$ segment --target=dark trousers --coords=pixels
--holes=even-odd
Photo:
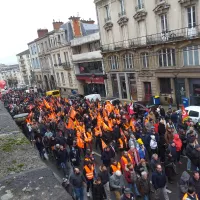
[[[181,151],[177,151],[176,154],[177,152],[177,162],[181,161],[180,160]]]
[[[93,179],[89,180],[87,180],[87,192],[89,192],[90,187],[92,192],[93,188]]]
[[[102,153],[102,148],[101,139],[97,137],[96,138],[95,146],[96,150],[98,150],[98,146],[99,148]]]

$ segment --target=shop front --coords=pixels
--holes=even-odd
[[[84,94],[85,95],[94,94],[96,94],[94,93],[99,94],[103,97],[107,96],[106,95],[106,93],[104,81],[104,76],[96,76],[91,74],[91,75],[84,76],[78,75],[77,76],[77,80],[80,81],[82,86],[83,86]]]
[[[200,79],[189,79],[189,83],[190,95],[190,105],[200,105]]]
[[[113,95],[113,97],[120,98],[120,99],[137,100],[137,91],[136,78],[135,73],[131,73],[121,72],[119,73],[112,73],[110,74],[112,87]]]

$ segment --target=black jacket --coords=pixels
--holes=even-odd
[[[159,123],[158,130],[159,135],[164,134],[165,134],[166,130],[165,125],[161,123]]]
[[[92,193],[93,200],[103,200],[104,189],[102,184],[95,184],[94,182]]]
[[[62,162],[64,163],[69,160],[68,153],[66,150],[67,149],[62,149],[64,150],[59,150],[57,156],[58,154],[58,159],[59,163],[63,163]]]
[[[78,188],[83,187],[83,183],[86,182],[86,181],[83,175],[82,174],[76,175],[78,174],[74,174],[70,176],[70,183],[71,183],[73,187]]]
[[[152,175],[152,183],[154,187],[156,190],[160,188],[163,188],[166,184],[166,176],[164,172],[162,170],[162,173],[158,173],[157,171],[155,172],[153,172]]]
[[[103,171],[100,171],[98,175],[101,179],[101,181],[103,185],[107,183],[108,181],[109,183],[109,175],[107,170]]]

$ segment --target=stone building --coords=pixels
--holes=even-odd
[[[200,81],[199,76],[200,68],[200,16],[198,12],[200,8],[200,4],[198,0],[123,0],[94,0],[96,7],[101,39],[101,49],[103,57],[105,70],[108,78],[108,93],[121,99],[129,99],[150,101],[152,95],[160,95],[162,103],[167,103],[168,97],[172,95],[173,98],[180,102],[182,97],[189,97],[191,105],[200,103]]]

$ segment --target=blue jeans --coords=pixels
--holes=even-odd
[[[83,187],[79,188],[74,188],[74,190],[77,200],[84,200],[84,191]]]
[[[149,198],[146,194],[143,198],[143,200],[149,200]]]
[[[137,196],[141,194],[139,192],[137,186],[134,182],[134,184],[128,183],[128,186],[131,190],[131,192],[133,187],[135,191],[135,193]]]

